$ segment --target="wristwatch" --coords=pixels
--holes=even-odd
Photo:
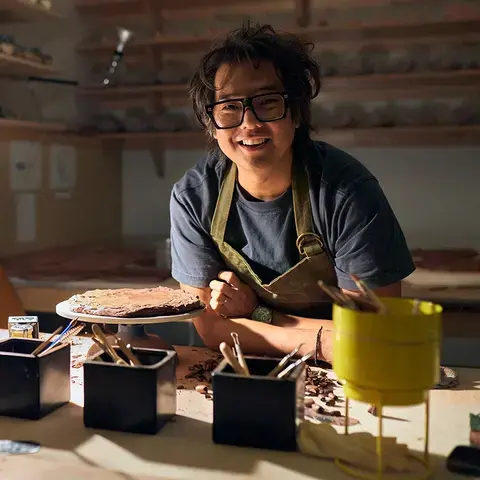
[[[273,310],[270,308],[264,305],[258,305],[253,311],[251,315],[251,319],[257,321],[264,323],[271,324],[273,319]]]

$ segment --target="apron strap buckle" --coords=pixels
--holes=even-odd
[[[296,246],[299,252],[302,256],[310,257],[324,252],[324,246],[321,237],[313,233],[307,232],[299,235],[296,241]]]

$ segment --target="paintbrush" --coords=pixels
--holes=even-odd
[[[41,350],[39,345],[36,350],[38,350],[36,354],[37,355],[39,355],[39,351],[43,353],[47,350],[51,349],[61,342],[65,335],[78,323],[78,319],[73,319],[69,324],[59,335],[56,340],[55,340],[49,345],[45,351],[42,349],[51,342],[51,340],[55,334],[56,331],[58,334],[58,329],[49,337],[48,341],[45,341],[43,346]]]
[[[31,355],[35,356],[38,355],[52,340],[62,329],[62,326],[60,326],[45,340],[35,348]]]
[[[85,325],[84,324],[80,324],[75,327],[69,330],[62,338],[60,342],[55,344],[55,345],[48,348],[39,354],[37,356],[41,357],[49,353],[53,353],[58,350],[64,347],[71,342],[76,335],[81,332]]]

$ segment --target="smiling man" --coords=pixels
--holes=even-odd
[[[292,35],[276,33],[269,25],[243,28],[231,33],[204,56],[192,80],[190,93],[197,118],[213,140],[215,148],[174,186],[171,197],[172,274],[184,289],[197,294],[209,307],[204,315],[195,320],[195,326],[206,345],[215,348],[234,331],[239,334],[244,352],[277,355],[286,353],[301,344],[300,355],[316,349],[316,358],[332,362],[331,305],[317,286],[318,279],[352,294],[357,292],[350,275],[355,274],[380,296],[397,296],[401,293],[400,281],[415,269],[400,227],[375,177],[356,159],[329,144],[310,139],[310,103],[320,90],[319,66],[310,54],[309,48]]]

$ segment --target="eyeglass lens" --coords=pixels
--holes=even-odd
[[[251,108],[259,121],[265,122],[277,120],[283,117],[285,113],[285,103],[283,95],[279,94],[266,94],[252,98]],[[228,102],[224,102],[214,105],[212,113],[216,124],[221,128],[226,128],[238,126],[242,123],[244,114],[244,108],[242,100],[233,100]]]

